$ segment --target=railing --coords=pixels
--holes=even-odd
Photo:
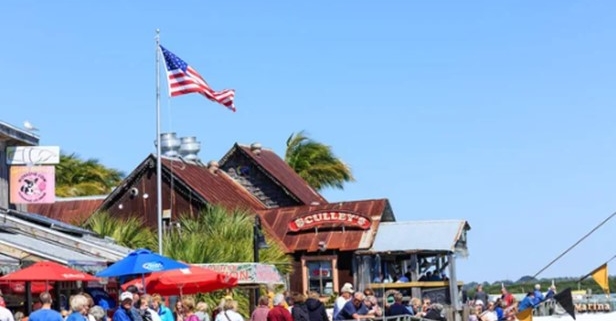
[[[425,318],[407,315],[403,315],[405,316],[392,316],[378,317],[362,319],[360,320],[381,321],[433,321],[435,320]],[[356,320],[343,320],[346,321],[358,321]]]

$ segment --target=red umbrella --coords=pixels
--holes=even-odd
[[[28,267],[6,275],[0,278],[0,280],[7,281],[81,281],[85,282],[98,280],[97,278],[89,274],[63,266],[54,262],[42,261],[43,262],[38,262]]]
[[[142,279],[138,278],[123,284],[121,288],[125,289],[131,285],[136,285],[141,283],[145,284],[145,291],[148,293],[157,293],[164,296],[177,295],[177,294],[188,295],[198,293],[205,293],[236,286],[238,282],[236,278],[205,268],[194,266],[190,266],[189,268],[179,269],[153,273]]]
[[[9,282],[5,284],[0,284],[0,288],[6,287],[5,292],[8,288],[13,294],[21,294],[25,293],[25,282]],[[31,285],[31,290],[32,294],[38,294],[44,292],[53,290],[53,286],[48,284],[45,282],[32,282]]]

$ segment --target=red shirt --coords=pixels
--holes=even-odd
[[[267,321],[293,321],[293,319],[290,312],[285,308],[281,306],[274,306],[268,313],[267,317]]]

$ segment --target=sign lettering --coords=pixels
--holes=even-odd
[[[340,224],[345,226],[361,228],[365,230],[370,228],[371,224],[370,220],[366,217],[348,212],[336,211],[322,211],[324,212],[311,213],[299,218],[295,219],[289,223],[289,229],[294,232],[301,230],[310,229],[320,225],[331,224]]]
[[[576,304],[575,305],[576,311],[581,313],[590,312],[609,312],[611,311],[611,307],[609,303],[578,303]]]

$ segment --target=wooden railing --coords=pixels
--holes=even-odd
[[[371,283],[367,285],[373,289],[393,289],[410,288],[417,287],[421,288],[440,287],[449,287],[449,281],[414,281],[416,282],[394,283]],[[458,282],[458,287],[462,287],[464,282]]]

